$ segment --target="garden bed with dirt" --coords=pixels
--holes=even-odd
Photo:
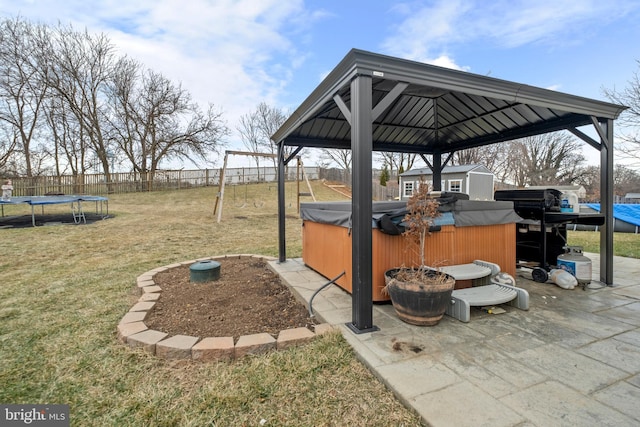
[[[177,267],[155,274],[153,281],[162,289],[160,297],[144,322],[149,328],[173,335],[185,335],[201,337],[217,337],[232,336],[237,340],[240,336],[266,332],[276,337],[281,330],[304,326],[309,328],[313,323],[305,306],[296,300],[277,274],[270,270],[262,258],[233,256],[215,259],[221,264],[219,280],[210,282],[190,283],[190,271],[188,265]]]

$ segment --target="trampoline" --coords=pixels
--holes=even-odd
[[[36,227],[35,206],[40,206],[44,215],[44,206],[58,204],[70,204],[73,220],[75,224],[86,223],[86,218],[83,207],[82,202],[95,202],[96,212],[103,216],[108,216],[108,198],[100,196],[84,195],[51,195],[47,196],[25,196],[13,197],[8,200],[0,200],[0,206],[2,213],[2,217],[4,217],[4,205],[11,205],[27,204],[31,206],[31,210],[32,226]],[[106,206],[106,214],[102,213]]]

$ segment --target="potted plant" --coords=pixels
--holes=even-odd
[[[428,185],[422,184],[414,193],[407,203],[408,212],[403,219],[405,229],[403,236],[413,245],[417,244],[420,257],[420,266],[411,268],[405,267],[392,269],[385,272],[386,291],[388,292],[395,310],[401,320],[414,325],[429,326],[437,324],[443,316],[451,300],[451,293],[455,285],[455,279],[447,274],[436,270],[425,265],[425,243],[430,233],[430,229],[434,221],[440,214],[438,210],[439,202],[430,195]]]

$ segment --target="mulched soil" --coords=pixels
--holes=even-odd
[[[248,257],[228,257],[214,260],[221,263],[219,279],[213,282],[191,283],[189,266],[177,267],[154,275],[154,282],[162,288],[161,296],[145,320],[145,324],[151,329],[157,330],[173,335],[185,335],[201,337],[219,337],[232,336],[237,340],[239,336],[266,332],[276,337],[281,330],[305,326],[309,328],[313,323],[305,306],[294,298],[290,291],[281,281],[278,275],[271,271],[262,259]]]

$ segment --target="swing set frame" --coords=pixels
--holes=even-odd
[[[225,184],[225,179],[228,159],[229,155],[256,157],[277,158],[277,154],[226,150],[223,165],[219,177],[219,190],[217,194],[213,212],[217,217],[217,223],[221,222],[223,208]],[[313,201],[316,201],[313,191],[307,176],[300,156],[296,156],[297,161],[296,170],[297,196],[297,210],[299,213],[300,207],[300,197],[305,196],[312,197]],[[302,176],[306,183],[309,192],[300,192],[300,171],[302,171]]]

